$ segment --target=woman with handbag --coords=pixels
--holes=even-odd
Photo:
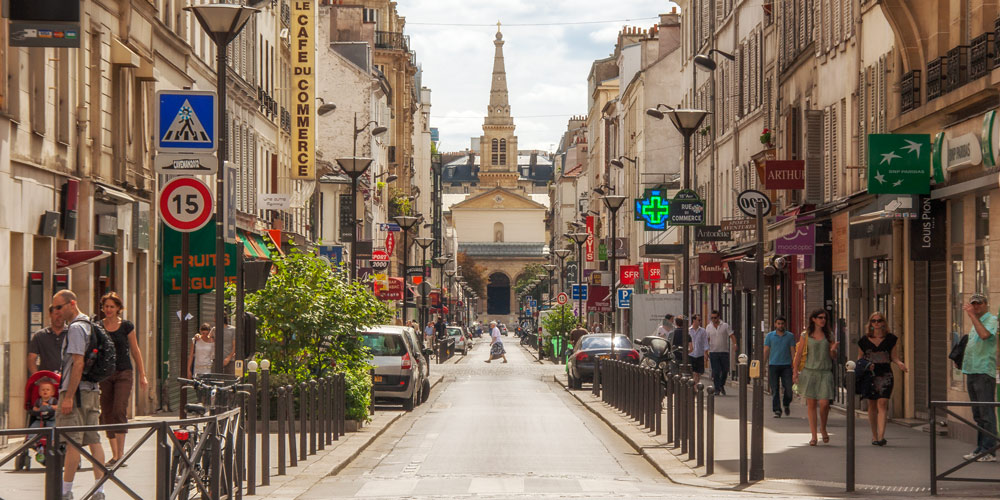
[[[884,438],[888,414],[888,402],[893,390],[894,383],[892,367],[893,362],[905,373],[908,371],[906,366],[900,359],[898,355],[898,338],[888,331],[885,316],[879,312],[874,312],[870,317],[866,335],[858,340],[859,352],[859,359],[866,359],[872,367],[873,373],[872,382],[865,393],[860,398],[869,400],[868,407],[868,416],[873,436],[872,445],[883,446],[888,443]]]
[[[833,364],[836,359],[839,342],[833,340],[832,332],[828,324],[828,313],[823,309],[817,309],[810,314],[808,328],[802,335],[797,345],[793,363],[793,383],[797,384],[801,395],[806,399],[809,424],[812,437],[809,446],[817,446],[817,417],[824,444],[829,442],[830,438],[826,428],[830,407],[830,403],[834,396]]]

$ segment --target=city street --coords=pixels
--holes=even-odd
[[[338,474],[323,479],[305,493],[287,496],[278,491],[266,498],[328,499],[333,498],[641,498],[736,498],[740,493],[673,485],[613,431],[584,408],[552,380],[564,367],[538,363],[517,345],[518,339],[506,336],[508,364],[495,361],[486,365],[488,345],[484,339],[465,359],[456,364],[432,368],[445,377],[428,402],[403,417]]]

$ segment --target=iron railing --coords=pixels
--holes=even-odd
[[[969,55],[969,80],[971,81],[987,75],[993,68],[995,64],[995,34],[992,32],[986,32],[972,39],[970,44]]]
[[[971,477],[953,477],[954,473],[970,464],[975,462],[981,457],[987,454],[995,454],[1000,446],[1000,436],[997,429],[986,429],[949,409],[949,407],[963,407],[972,409],[985,407],[994,412],[1000,407],[1000,402],[939,401],[931,401],[929,406],[930,414],[930,464],[931,480],[930,485],[931,495],[938,495],[938,481],[954,481],[977,482],[1000,483],[1000,479],[995,478]],[[991,450],[985,450],[939,474],[937,460],[937,417],[940,411],[979,432],[983,432],[991,436],[997,441]]]
[[[942,96],[946,92],[947,84],[945,76],[947,64],[945,57],[939,57],[927,63],[927,80],[926,84],[927,88],[927,102]]]
[[[400,50],[409,52],[409,36],[400,32],[382,31],[375,31],[375,48],[380,49],[385,49]]]
[[[920,94],[921,88],[920,84],[921,70],[913,70],[903,75],[900,85],[901,105],[901,112],[904,113],[916,109],[920,106]]]
[[[960,45],[949,50],[947,54],[947,81],[946,92],[950,92],[959,88],[963,85],[968,82],[969,54],[969,46],[965,45]]]

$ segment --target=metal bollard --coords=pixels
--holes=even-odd
[[[682,411],[682,404],[681,395],[683,391],[681,389],[681,378],[679,374],[674,374],[672,378],[673,382],[672,386],[673,392],[673,406],[674,411],[673,422],[674,426],[672,436],[673,448],[680,448],[682,439],[681,429]]]
[[[332,444],[333,422],[333,376],[328,376],[324,378],[325,389],[323,397],[325,412],[325,442],[328,446]]]
[[[600,396],[601,394],[600,388],[601,380],[601,366],[600,359],[595,360],[593,379],[592,388],[592,394],[595,396]]]
[[[337,409],[336,422],[337,431],[334,438],[337,439],[345,434],[346,430],[346,374],[339,374],[337,377],[337,388],[335,396],[335,402]]]
[[[688,452],[688,399],[688,378],[684,376],[680,378],[680,383],[678,388],[679,392],[680,408],[680,430],[678,436],[678,441],[680,441],[680,448],[682,455]]]
[[[665,395],[666,407],[666,413],[667,419],[666,423],[667,433],[667,442],[669,443],[673,441],[673,399],[672,401],[673,393],[673,379],[667,374],[662,373],[662,370],[660,376],[664,378],[666,385]]]
[[[697,459],[697,467],[704,466],[705,445],[705,441],[704,437],[705,431],[704,404],[704,384],[698,383],[696,386],[697,401],[696,406],[696,416],[697,428],[696,437],[697,451],[696,455]]]
[[[710,475],[714,473],[714,443],[715,391],[714,387],[709,387],[708,390],[706,437],[706,475]]]
[[[270,400],[269,375],[270,361],[264,358],[259,364],[261,380],[260,397],[260,401],[262,401],[261,412],[261,485],[265,486],[269,485],[270,469],[270,455],[269,451],[270,447],[270,429],[269,425],[270,415]]]
[[[308,412],[309,408],[308,399],[308,384],[302,381],[299,385],[298,399],[299,407],[299,458],[303,461],[307,460],[308,450],[307,444],[309,431],[308,428]]]
[[[664,396],[663,385],[661,384],[659,371],[654,368],[652,372],[654,385],[656,396],[656,404],[654,405],[655,411],[655,435],[660,436],[662,433],[662,424],[663,404]]]
[[[286,392],[284,387],[278,387],[277,392],[277,419],[278,433],[277,450],[278,468],[277,475],[282,476],[286,474],[286,448],[285,437],[286,433],[285,426],[285,422],[287,410],[287,405],[285,401]]]
[[[317,380],[311,379],[308,383],[307,397],[306,401],[309,407],[309,454],[314,456],[317,452],[317,425],[318,421],[317,417],[318,411],[317,396]]]
[[[294,410],[294,386],[287,384],[285,393],[286,411],[286,419],[288,427],[288,439],[289,461],[289,465],[293,467],[297,466],[298,456],[296,446],[295,423],[296,422]]]
[[[740,484],[743,485],[749,484],[747,448],[748,447],[747,434],[747,430],[748,410],[747,406],[748,358],[746,354],[740,354],[738,358],[739,407],[739,456]]]
[[[695,392],[696,381],[693,376],[688,379],[687,396],[688,405],[687,407],[688,413],[687,420],[688,442],[688,460],[696,460],[696,415]]]
[[[370,400],[369,409],[370,415],[374,415],[375,413],[374,405],[375,395],[374,383],[375,373],[375,368],[370,368],[369,372],[371,383]]]
[[[247,363],[248,373],[248,383],[253,387],[250,390],[251,399],[249,405],[249,414],[247,418],[247,423],[249,426],[249,438],[247,444],[246,468],[247,474],[247,495],[255,495],[256,481],[256,464],[258,429],[258,419],[257,404],[259,400],[258,395],[258,371],[259,365],[256,361],[252,360]]]
[[[846,461],[846,492],[850,493],[855,491],[855,474],[856,470],[855,455],[855,426],[856,422],[855,407],[855,385],[856,375],[855,371],[856,365],[855,361],[851,360],[846,363],[847,413]]]

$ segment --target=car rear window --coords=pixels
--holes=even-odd
[[[610,337],[586,337],[582,340],[581,349],[593,349],[610,348],[611,346]],[[632,346],[627,337],[615,335],[615,348],[631,348]]]
[[[457,328],[447,328],[447,334],[450,336],[461,336],[462,334],[461,329]]]
[[[403,338],[399,335],[383,333],[377,333],[367,332],[362,334],[364,345],[369,348],[373,356],[403,356],[406,352],[406,348]]]

